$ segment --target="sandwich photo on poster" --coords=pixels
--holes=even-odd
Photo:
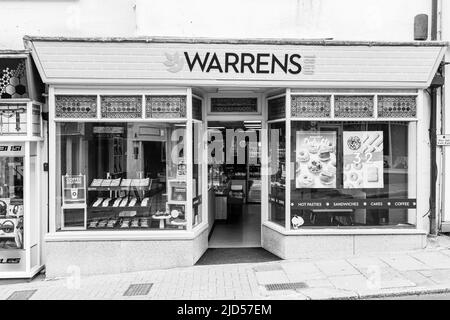
[[[319,132],[315,133],[304,131],[296,131],[296,161],[295,170],[296,188],[306,188],[311,189],[332,188],[336,188],[336,145],[337,139],[336,132]]]
[[[344,189],[375,188],[383,188],[384,184],[383,179],[383,131],[343,131],[343,163],[344,167],[343,178],[343,183]]]

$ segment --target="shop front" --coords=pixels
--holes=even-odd
[[[26,38],[25,43],[32,53],[44,82],[49,85],[49,121],[50,179],[49,232],[46,236],[46,270],[49,277],[65,275],[76,267],[82,274],[109,273],[193,265],[209,247],[260,246],[282,258],[306,258],[329,255],[342,256],[380,251],[422,248],[426,243],[429,196],[430,149],[428,137],[430,106],[426,92],[447,47],[442,43],[389,43],[278,41],[274,40],[154,39],[94,39]]]
[[[43,268],[42,243],[42,235],[46,232],[45,219],[41,209],[43,193],[37,190],[46,190],[46,183],[41,168],[41,164],[46,157],[43,153],[44,147],[44,137],[42,113],[43,104],[41,100],[41,86],[29,53],[24,51],[1,51],[0,56],[0,71],[2,75],[0,85],[1,94],[0,103],[0,270],[0,278],[31,278]]]

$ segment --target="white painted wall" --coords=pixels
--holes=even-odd
[[[413,40],[413,32],[414,16],[420,13],[431,14],[431,0],[284,0],[280,1],[268,0],[191,0],[187,1],[171,0],[158,1],[136,0],[137,10],[137,35],[156,35],[194,37],[223,37],[244,38],[248,37],[293,38],[332,38],[342,40]]]
[[[0,49],[23,49],[23,43],[22,39],[24,35],[57,36],[135,36],[136,22],[134,6],[135,0],[1,0],[0,5]]]
[[[431,15],[431,0],[280,0],[191,0],[187,1],[171,0],[2,0],[0,7],[1,20],[0,27],[0,49],[10,48],[15,49],[23,48],[22,39],[23,35],[63,36],[157,36],[255,38],[332,38],[342,40],[402,40],[407,41],[413,39],[413,22],[415,14],[424,13]]]

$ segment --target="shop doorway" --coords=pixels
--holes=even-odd
[[[211,156],[208,166],[208,178],[212,185],[214,195],[208,206],[211,228],[209,236],[209,248],[245,248],[261,246],[261,121],[210,121],[208,123],[209,141]]]

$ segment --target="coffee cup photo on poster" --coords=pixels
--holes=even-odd
[[[343,183],[344,189],[377,188],[383,188],[384,184],[383,177],[383,131],[343,131],[343,163],[344,167],[343,174]]]
[[[296,157],[295,170],[296,188],[320,189],[325,188],[336,188],[336,147],[337,137],[336,132],[320,132],[314,133],[306,131],[296,131]]]

